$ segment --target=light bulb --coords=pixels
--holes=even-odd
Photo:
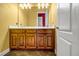
[[[48,8],[48,3],[46,3],[45,7]]]
[[[38,4],[38,9],[40,9],[40,4]]]
[[[25,3],[24,5],[25,9],[27,9],[27,5]]]
[[[42,10],[44,7],[44,2],[42,5]]]
[[[19,7],[23,9],[24,9],[24,8],[23,4],[19,4]]]
[[[31,4],[29,4],[29,9],[31,9]]]
[[[29,6],[29,9],[31,9],[31,6]]]
[[[28,3],[27,5],[30,10],[31,8],[31,4]]]

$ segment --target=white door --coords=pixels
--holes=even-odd
[[[58,3],[57,12],[57,17],[58,15],[57,19],[58,17],[57,22],[57,27],[58,27],[57,31],[57,35],[56,46],[57,44],[56,48],[56,52],[57,56],[70,56],[72,52],[71,50],[72,46],[72,25],[71,21],[72,23],[71,14],[71,4],[65,3],[60,3],[59,5]]]
[[[72,6],[72,24],[73,34],[72,47],[72,55],[77,56],[79,56],[79,3],[73,3]]]

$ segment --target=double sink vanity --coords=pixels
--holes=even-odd
[[[10,40],[9,38],[10,49],[55,49],[55,28],[53,27],[31,27],[17,26],[9,26],[9,34]]]

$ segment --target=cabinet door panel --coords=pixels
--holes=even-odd
[[[37,44],[38,48],[45,48],[45,45],[44,34],[38,34],[37,37]]]
[[[11,44],[10,47],[13,48],[17,48],[17,34],[11,34],[11,38],[10,43]]]
[[[47,34],[46,37],[45,41],[46,39],[46,48],[53,48],[54,44],[54,41],[52,37],[52,34]]]
[[[32,48],[36,48],[36,34],[27,34],[26,37],[26,48],[30,48],[28,49]]]
[[[18,34],[18,48],[25,48],[25,34]]]

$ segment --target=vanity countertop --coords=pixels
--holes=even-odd
[[[48,27],[34,27],[22,26],[9,26],[9,29],[54,29],[55,27],[56,26]]]

